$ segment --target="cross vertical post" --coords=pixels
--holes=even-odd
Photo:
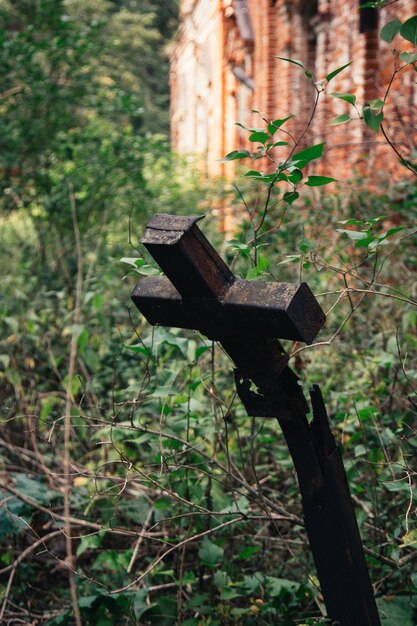
[[[289,339],[312,343],[325,322],[325,315],[306,283],[294,285],[286,283],[245,281],[236,278],[196,225],[200,218],[161,214],[154,217],[146,228],[142,242],[167,276],[143,278],[132,291],[132,300],[150,323],[198,330],[212,340],[219,341],[234,363],[237,392],[249,416],[277,418],[293,459],[301,493],[305,525],[328,615],[338,626],[381,626],[340,451],[331,432],[320,388],[316,384],[309,393],[314,418],[310,423],[306,417],[310,410],[296,375],[288,365],[288,357],[278,339]]]

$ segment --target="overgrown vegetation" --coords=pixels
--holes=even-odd
[[[0,38],[2,171],[0,217],[3,238],[0,360],[1,436],[0,580],[2,597],[0,619],[6,623],[95,625],[122,624],[199,626],[326,623],[323,604],[304,532],[295,473],[276,421],[248,418],[235,396],[230,363],[218,347],[192,332],[150,327],[129,308],[129,292],[138,276],[156,271],[146,258],[138,259],[136,234],[157,210],[194,214],[209,196],[191,172],[169,154],[166,137],[166,93],[163,89],[163,44],[175,25],[164,20],[167,2],[22,0],[2,4]],[[317,346],[286,346],[293,354],[292,364],[306,385],[318,382],[323,387],[334,431],[341,444],[372,578],[385,626],[414,625],[417,598],[415,505],[417,377],[416,225],[417,187],[411,180],[377,195],[361,192],[367,181],[357,181],[350,194],[323,193],[324,177],[304,176],[303,169],[322,149],[279,146],[292,153],[272,175],[249,170],[267,200],[261,205],[251,202],[251,193],[236,192],[236,209],[251,216],[222,252],[237,272],[247,278],[307,281],[330,316]],[[260,157],[279,139],[281,123],[268,120],[264,130],[250,129]],[[303,180],[316,189],[302,200],[297,196]],[[379,117],[382,107],[369,113]]]

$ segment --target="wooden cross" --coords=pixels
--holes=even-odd
[[[314,420],[308,422],[309,407],[295,374],[288,365],[288,356],[277,339],[289,339],[312,343],[325,321],[325,315],[306,283],[297,284],[247,281],[237,279],[196,225],[201,218],[158,214],[149,223],[141,241],[167,276],[142,278],[133,290],[132,300],[150,323],[198,330],[209,338],[220,342],[235,364],[235,379],[238,394],[249,416],[277,417],[294,462],[302,497],[305,524],[328,616],[341,626],[381,626],[374,598],[340,451],[331,432],[322,396],[317,384],[310,392]]]

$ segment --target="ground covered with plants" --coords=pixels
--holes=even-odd
[[[305,533],[296,475],[278,424],[272,419],[248,418],[236,396],[231,363],[220,347],[193,331],[150,327],[130,304],[130,292],[138,278],[158,271],[138,243],[145,224],[157,210],[184,214],[209,213],[203,229],[238,275],[248,279],[308,282],[329,318],[315,345],[286,344],[304,388],[320,383],[336,437],[341,446],[370,572],[384,626],[411,626],[416,623],[417,593],[416,459],[417,437],[417,246],[416,242],[417,188],[413,175],[413,154],[405,157],[404,181],[373,194],[362,179],[327,188],[325,177],[306,176],[307,166],[322,154],[323,146],[296,145],[270,178],[254,167],[232,187],[219,182],[207,189],[190,167],[170,154],[167,138],[166,44],[176,25],[176,3],[139,0],[51,1],[2,3],[0,10],[1,138],[0,170],[1,286],[0,311],[0,622],[7,624],[189,626],[311,625],[328,623]],[[224,239],[217,231],[216,218],[206,209],[226,200],[245,217],[241,229]],[[258,155],[265,156],[285,120],[268,120],[254,141]],[[377,133],[382,123],[381,106],[365,114]],[[384,32],[386,37],[402,36],[399,23]],[[140,68],[131,60],[139,53],[144,61]]]

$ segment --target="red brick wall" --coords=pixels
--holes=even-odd
[[[369,176],[377,185],[379,179],[400,179],[405,177],[405,171],[380,135],[376,135],[361,122],[352,122],[339,126],[330,126],[330,121],[337,115],[354,112],[348,104],[329,95],[332,91],[354,93],[360,105],[383,95],[393,70],[392,46],[378,39],[379,27],[360,34],[358,0],[318,0],[315,6],[314,0],[247,0],[254,34],[254,42],[241,40],[237,25],[235,0],[183,0],[180,5],[182,22],[177,42],[172,52],[172,139],[174,148],[181,152],[194,152],[204,157],[204,167],[209,174],[233,175],[234,164],[219,164],[219,159],[234,149],[247,146],[246,134],[234,125],[237,121],[259,127],[263,122],[250,109],[258,109],[270,120],[294,114],[288,128],[298,137],[306,126],[313,106],[315,90],[300,68],[273,57],[278,56],[301,59],[319,80],[332,70],[352,60],[352,65],[334,78],[326,93],[321,95],[318,109],[306,139],[308,143],[326,142],[325,158],[316,167],[342,179],[351,179],[357,174]],[[408,150],[415,130],[416,74],[410,67],[396,77],[392,98],[386,108],[387,118],[397,119],[396,105],[404,112],[401,122],[387,123],[387,132]],[[417,12],[417,0],[404,0],[387,7],[380,12],[380,26],[398,14],[403,21]],[[237,65],[244,67],[248,76],[254,79],[253,94],[233,75],[232,70]],[[202,79],[200,66],[209,49],[211,57],[207,77]]]

